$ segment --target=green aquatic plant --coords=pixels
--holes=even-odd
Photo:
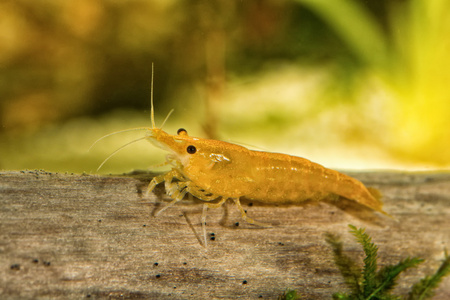
[[[407,300],[421,300],[425,299],[430,298],[434,295],[434,289],[438,287],[439,284],[445,276],[450,274],[450,257],[445,250],[445,258],[436,273],[431,276],[427,276],[421,280],[416,284],[412,287],[411,291],[408,296]]]
[[[375,300],[400,299],[400,297],[391,293],[401,272],[416,266],[425,260],[415,257],[411,258],[407,258],[394,265],[385,266],[377,271],[378,248],[372,241],[371,237],[366,233],[364,228],[357,228],[353,225],[349,225],[351,232],[362,247],[366,256],[364,259],[364,266],[362,269],[357,266],[356,262],[344,254],[342,250],[342,244],[336,236],[329,234],[327,236],[327,242],[332,246],[336,265],[337,265],[351,291],[349,294],[340,292],[333,294],[333,299],[344,299],[348,300],[359,299],[371,299]],[[444,276],[450,274],[450,261],[449,256],[445,252],[445,258],[441,266],[435,274],[424,278],[418,283],[413,286],[409,294],[408,299],[412,300],[421,299],[428,299],[433,295],[433,291],[438,285]]]
[[[301,299],[299,295],[298,295],[296,290],[286,289],[286,290],[283,294],[278,297],[278,300],[297,300]]]
[[[343,251],[343,244],[338,237],[332,234],[326,234],[326,242],[332,247],[335,262],[346,283],[350,290],[349,294],[338,292],[333,294],[333,299],[340,300],[392,300],[396,299],[419,300],[429,299],[434,295],[434,291],[445,276],[450,275],[450,257],[446,250],[444,259],[437,271],[432,276],[426,276],[417,283],[413,285],[409,294],[405,297],[392,294],[392,289],[395,287],[398,276],[404,271],[410,268],[415,267],[425,260],[415,257],[411,258],[407,258],[394,265],[389,265],[382,268],[377,271],[378,255],[378,247],[372,242],[372,238],[366,233],[364,228],[357,228],[353,225],[349,225],[350,231],[362,247],[365,255],[363,268],[359,267],[356,261],[346,255]],[[288,289],[277,299],[282,300],[300,299],[295,290]]]

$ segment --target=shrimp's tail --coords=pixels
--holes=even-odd
[[[382,194],[381,193],[378,189],[370,187],[367,188],[367,189],[372,197],[376,199],[379,204],[379,207],[375,209],[377,211],[393,219],[395,219],[394,217],[383,210],[382,207],[383,203],[381,199],[382,198]]]
[[[382,195],[381,193],[378,189],[370,187],[367,188],[367,189],[372,196],[378,201],[382,204],[381,197],[382,199]]]
[[[392,216],[387,213],[383,210],[382,193],[377,189],[373,188],[364,186],[364,184],[356,179],[346,175],[340,173],[340,184],[335,186],[335,193],[339,195],[348,199],[353,200],[360,204],[383,214],[392,218]]]

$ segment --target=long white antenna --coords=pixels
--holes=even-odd
[[[102,166],[113,156],[123,149],[124,148],[132,144],[141,140],[143,140],[147,138],[146,136],[139,138],[129,142],[122,146],[117,149],[108,156],[100,165],[97,169],[98,172]]]
[[[166,117],[163,122],[160,128],[162,129],[166,122],[170,116],[174,111],[174,109],[171,109]]]
[[[148,130],[148,128],[146,127],[137,127],[139,128],[134,128],[122,130],[114,132],[108,134],[103,136],[95,141],[90,147],[88,150],[89,151],[100,141],[107,137],[120,133],[132,131],[143,130]]]
[[[154,117],[154,112],[153,95],[153,90],[154,72],[154,64],[152,61],[152,68],[151,85],[151,114],[152,128],[155,129],[156,127]]]

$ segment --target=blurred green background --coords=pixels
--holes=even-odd
[[[62,1],[58,0],[15,0],[0,2],[0,169],[41,169],[64,172],[94,172],[103,160],[118,147],[141,136],[143,132],[122,133],[102,140],[88,153],[89,146],[98,138],[113,131],[149,125],[151,63],[155,63],[154,93],[157,125],[161,123],[170,109],[176,109],[163,129],[174,134],[179,127],[186,128],[190,135],[213,138],[250,145],[262,150],[287,153],[308,158],[329,167],[344,169],[441,169],[450,167],[450,0],[246,0],[192,0],[129,0],[125,1],[97,0]],[[121,173],[163,162],[165,154],[144,140],[128,147],[109,160],[99,173]]]

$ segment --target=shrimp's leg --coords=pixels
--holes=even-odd
[[[178,202],[183,199],[187,192],[187,190],[184,185],[184,187],[175,191],[172,196],[173,198],[174,199],[162,208],[162,209],[155,213],[155,216],[159,215],[161,213],[167,209],[174,205]],[[177,182],[176,185],[177,186],[179,187],[183,185]]]
[[[222,198],[219,202],[215,203],[207,203],[203,204],[205,205],[209,208],[218,208],[222,206],[223,204],[228,198]]]
[[[248,217],[246,212],[245,211],[241,206],[239,198],[233,198],[233,200],[240,211],[242,216],[243,220],[251,224],[258,225],[258,226],[267,227],[271,226],[270,224],[259,222],[252,219]]]
[[[176,183],[175,185],[173,184],[172,183],[173,178],[177,178],[181,180],[184,178],[182,174],[176,169],[172,169],[172,170],[164,175],[165,187],[166,193],[170,195],[169,196],[175,192],[176,188]]]
[[[166,173],[161,175],[157,176],[152,179],[148,186],[146,193],[145,192],[145,197],[148,197],[151,191],[160,183],[164,181]]]
[[[207,243],[206,224],[206,213],[208,208],[217,208],[223,205],[223,204],[227,199],[228,198],[223,198],[217,203],[205,203],[203,204],[202,217],[202,223],[201,221],[202,226],[202,230],[204,238],[204,244],[205,248],[207,247]]]
[[[168,208],[172,206],[183,198],[187,192],[187,183],[182,181],[173,183],[172,181],[174,177],[181,179],[183,179],[183,175],[176,169],[172,169],[172,170],[165,174],[160,175],[153,178],[150,183],[146,192],[146,196],[148,196],[150,192],[154,189],[156,185],[164,181],[165,185],[166,193],[174,199],[163,208],[155,214],[155,216],[159,214]]]
[[[168,185],[169,187],[174,177],[182,177],[181,173],[178,170],[174,169],[167,173],[157,176],[152,179],[149,184],[146,192],[145,195],[147,198],[150,193],[158,184],[163,182],[164,180],[166,189],[167,190]]]
[[[166,194],[170,196],[172,199],[176,198],[181,191],[186,188],[187,184],[186,182],[178,182],[180,181],[167,184],[166,185],[165,190],[166,188]]]
[[[207,206],[206,202],[203,206],[202,215],[202,220],[201,225],[202,223],[202,229],[204,240],[204,247],[207,248],[207,242],[206,225],[206,216]]]

